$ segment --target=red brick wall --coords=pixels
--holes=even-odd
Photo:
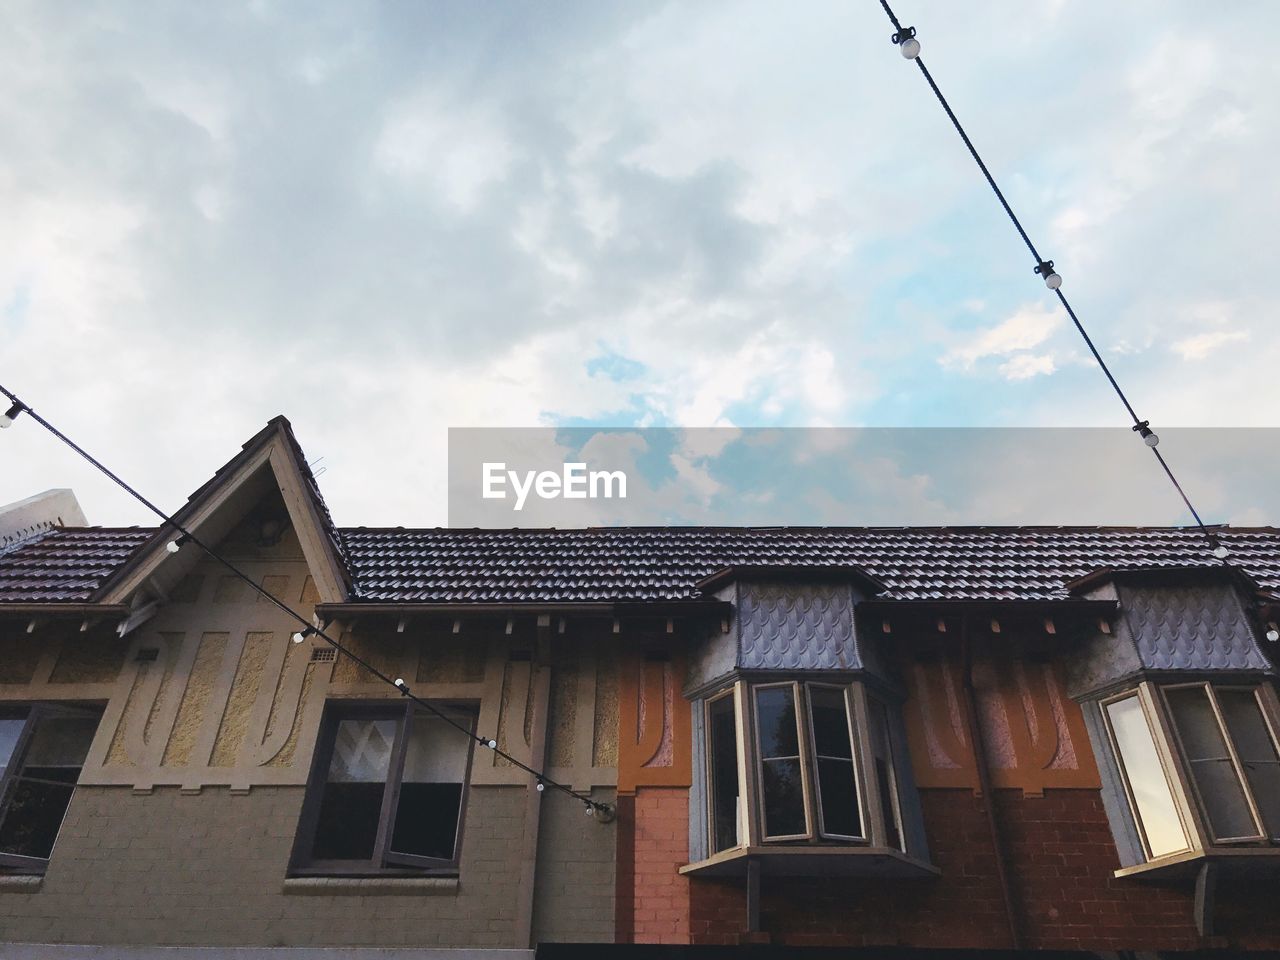
[[[1201,940],[1194,928],[1192,884],[1154,884],[1113,878],[1119,862],[1097,790],[1048,790],[1042,798],[1023,797],[1020,790],[997,790],[997,802],[1025,948],[1108,950],[1134,949],[1171,950],[1217,947],[1280,948],[1280,881],[1219,884],[1218,938]],[[921,790],[926,831],[932,859],[943,875],[928,880],[765,880],[761,898],[762,926],[776,945],[901,945],[923,947],[1008,948],[1009,933],[983,801],[968,790]],[[741,882],[697,880],[690,885],[690,933],[693,943],[736,943],[745,926],[745,888]]]
[[[677,869],[688,862],[689,805],[687,788],[638,787],[634,798],[633,925],[633,942],[689,944],[689,882]]]

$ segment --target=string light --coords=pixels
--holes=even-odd
[[[1034,268],[1034,272],[1041,276],[1044,280],[1046,287],[1051,290],[1058,290],[1062,284],[1062,278],[1054,269],[1054,262],[1051,260],[1041,262]]]
[[[499,749],[495,740],[480,736],[433,704],[413,694],[402,677],[393,679],[366,660],[311,624],[307,618],[270,593],[259,583],[180,524],[48,421],[22,402],[4,386],[0,384],[0,393],[10,399],[19,412],[26,412],[41,426],[93,466],[180,534],[179,540],[193,542],[207,555],[256,592],[259,596],[303,626],[292,635],[293,643],[300,643],[309,636],[319,637],[341,654],[382,682],[394,687],[414,703],[479,744],[486,746],[498,756],[536,778],[537,791],[543,792],[548,785],[583,803],[588,810],[599,814],[600,821],[605,824],[613,819],[614,811],[609,804],[597,801],[549,777],[513,756]]]
[[[1149,421],[1144,420],[1133,426],[1132,430],[1140,435],[1145,445],[1152,448],[1156,447],[1159,443],[1159,436],[1149,427]]]
[[[1007,215],[1035,261],[1034,271],[1043,278],[1047,287],[1055,293],[1076,329],[1127,411],[1135,426],[1194,519],[1197,526],[1212,546],[1214,556],[1224,561],[1229,554],[1205,524],[1161,453],[1156,447],[1160,439],[1137,414],[1073,309],[1061,290],[1062,277],[1054,270],[1053,261],[1042,257],[1014,212],[976,148],[919,54],[919,44],[914,41],[915,27],[904,28],[886,0],[880,0],[883,9],[895,29],[892,42],[899,45],[905,57],[914,61]],[[904,44],[908,40],[917,43],[910,54]]]
[[[899,30],[892,35],[891,39],[893,43],[899,46],[902,56],[907,59],[916,59],[920,55],[921,45],[916,38],[916,31],[914,26]]]
[[[26,408],[22,403],[15,400],[5,413],[0,418],[0,429],[6,429],[10,427],[17,418]]]

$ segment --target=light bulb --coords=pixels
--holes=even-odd
[[[1062,284],[1062,278],[1057,272],[1050,272],[1045,278],[1045,285],[1051,290],[1056,290],[1060,288]]]
[[[1149,425],[1149,421],[1144,420],[1135,424],[1131,429],[1140,435],[1145,445],[1149,447],[1154,448],[1159,444],[1159,436],[1153,432]]]
[[[913,37],[907,39],[900,44],[900,49],[903,57],[907,59],[914,59],[918,57],[921,51],[921,46],[918,40]]]
[[[1280,641],[1280,631],[1275,627],[1271,627],[1266,633],[1266,639],[1271,642]]]
[[[166,550],[171,554],[176,554],[180,551],[181,547],[177,540],[172,540],[166,546]]]
[[[1218,544],[1213,551],[1214,556],[1219,559],[1226,559],[1229,555],[1229,551],[1223,544]]]
[[[407,694],[409,690],[406,681],[401,678],[397,678],[393,681],[393,685],[399,689],[403,693]]]
[[[1156,447],[1159,442],[1159,438],[1157,434],[1152,431],[1148,431],[1143,437],[1144,444],[1152,448]]]
[[[0,418],[0,429],[8,429],[12,424],[25,408],[20,402],[15,401]]]
[[[305,638],[305,633],[298,631],[293,633],[291,638],[293,643],[298,644],[303,642]]]
[[[497,746],[497,742],[493,739],[488,739],[485,744],[490,750],[496,750]]]
[[[536,788],[538,792],[543,792],[545,789],[545,784],[541,780],[537,781]]]

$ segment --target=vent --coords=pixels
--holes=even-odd
[[[143,663],[144,662],[154,662],[158,660],[159,648],[140,648],[135,657],[135,662]]]
[[[311,650],[310,663],[324,663],[333,662],[336,658],[336,650],[331,647],[316,647]]]

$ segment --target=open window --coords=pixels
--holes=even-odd
[[[1148,682],[1103,701],[1101,707],[1110,747],[1125,790],[1129,814],[1146,862],[1154,866],[1212,854],[1230,855],[1235,851],[1280,853],[1280,748],[1276,735],[1277,702],[1270,685],[1199,682],[1156,685]]]
[[[424,872],[457,873],[465,800],[474,739],[466,733],[474,730],[474,711],[452,706],[439,706],[444,718],[407,704],[330,704],[326,710],[295,847],[294,872],[301,874],[365,875]]]
[[[0,870],[12,873],[43,874],[54,847],[100,719],[100,710],[51,704],[0,707]]]
[[[701,702],[705,784],[705,859],[686,867],[685,872],[711,870],[738,857],[791,857],[795,874],[814,868],[813,856],[872,853],[863,866],[830,863],[823,870],[848,873],[873,872],[873,862],[887,874],[898,865],[903,875],[912,873],[908,860],[929,871],[921,843],[909,844],[903,816],[913,813],[914,788],[905,795],[900,773],[907,761],[893,706],[862,683],[806,680],[741,682]],[[693,849],[699,848],[699,823],[694,825]],[[796,857],[808,858],[808,868]]]

